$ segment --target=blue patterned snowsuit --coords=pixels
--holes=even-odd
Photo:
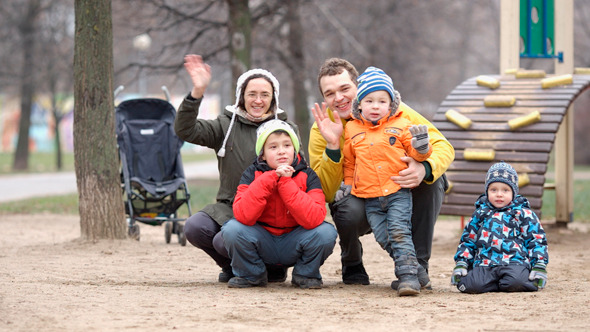
[[[545,232],[537,216],[530,208],[529,202],[525,197],[518,195],[508,206],[498,209],[492,206],[489,202],[486,195],[482,194],[475,204],[476,209],[464,230],[454,258],[456,262],[465,261],[470,270],[457,286],[460,290],[472,293],[478,293],[490,291],[513,291],[515,283],[519,283],[516,290],[534,290],[538,289],[528,279],[528,270],[538,262],[546,265],[548,261],[547,241]],[[471,281],[470,275],[475,267],[482,267],[486,278]],[[504,277],[504,273],[510,274],[515,270],[519,270],[519,276],[509,275]],[[526,280],[515,280],[524,278],[520,274],[527,276]]]

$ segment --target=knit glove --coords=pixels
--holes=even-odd
[[[534,284],[540,289],[546,288],[545,287],[548,279],[546,269],[546,265],[542,263],[538,263],[533,266],[529,275],[529,280],[533,281]]]
[[[346,196],[350,194],[351,190],[351,185],[345,185],[344,182],[342,182],[340,188],[336,193],[334,198],[334,202],[336,202],[340,200]]]
[[[414,125],[409,128],[409,130],[412,135],[411,144],[420,154],[424,154],[428,153],[429,149],[429,142],[428,127],[425,125]]]
[[[462,261],[458,261],[454,269],[452,274],[451,283],[453,285],[457,285],[462,277],[467,275],[468,272],[467,269],[468,266],[466,262]]]

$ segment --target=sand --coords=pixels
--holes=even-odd
[[[0,215],[0,331],[179,331],[408,331],[580,331],[590,329],[590,235],[587,224],[570,224],[567,229],[553,228],[547,221],[550,261],[548,268],[549,280],[546,290],[530,293],[494,293],[478,295],[461,294],[449,281],[454,263],[452,259],[460,232],[460,221],[456,219],[439,220],[436,227],[430,271],[433,289],[414,297],[400,297],[389,287],[393,277],[393,262],[370,235],[363,237],[365,267],[371,278],[370,286],[348,286],[341,282],[340,250],[338,246],[323,266],[324,288],[320,290],[303,290],[290,286],[290,275],[285,283],[274,283],[265,288],[231,289],[216,280],[220,269],[202,252],[189,244],[180,247],[175,236],[170,244],[165,244],[163,227],[140,224],[142,240],[104,241],[89,243],[80,241],[79,217],[74,215]]]

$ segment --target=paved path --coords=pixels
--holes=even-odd
[[[75,193],[77,190],[76,178],[74,172],[62,172],[58,173],[47,173],[12,175],[0,175],[0,202],[6,202],[19,200],[28,198]],[[203,178],[206,179],[217,179],[219,175],[217,168],[217,160],[208,160],[210,161],[194,162],[185,164],[184,169],[187,180]],[[590,172],[576,172],[573,178],[584,180],[590,179]],[[554,177],[553,171],[546,174],[548,180],[552,181]]]
[[[7,202],[25,199],[27,198],[68,194],[77,192],[76,176],[74,172],[60,172],[58,173],[41,173],[37,174],[3,175],[0,176],[0,202]],[[185,175],[187,179],[196,179],[200,178],[213,179],[217,179],[219,175],[216,160],[188,163],[184,165]]]

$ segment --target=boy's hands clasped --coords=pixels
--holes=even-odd
[[[428,127],[425,125],[414,125],[409,128],[410,133],[412,134],[412,138],[411,143],[414,148],[421,154],[426,154],[429,150],[429,142]]]
[[[293,167],[289,165],[279,165],[276,170],[276,174],[280,177],[292,177],[292,176],[295,171]]]

